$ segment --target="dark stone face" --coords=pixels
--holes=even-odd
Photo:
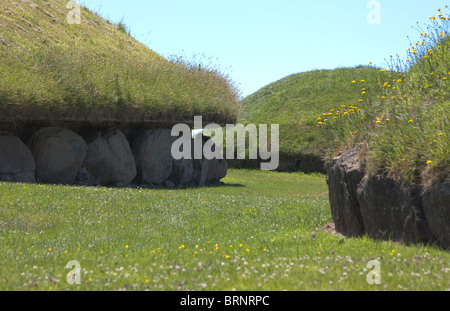
[[[391,177],[384,175],[366,175],[365,170],[360,160],[363,146],[359,145],[353,149],[334,159],[327,164],[327,182],[329,186],[329,194],[331,210],[335,225],[336,231],[348,236],[357,236],[365,234],[374,238],[395,240],[409,244],[414,243],[435,243],[444,248],[450,248],[450,182],[445,181],[425,190],[416,185],[401,183]]]

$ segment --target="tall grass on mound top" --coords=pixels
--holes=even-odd
[[[126,26],[120,21],[116,26],[85,8],[81,8],[81,23],[71,25],[65,20],[68,13],[66,0],[45,1],[37,0],[32,3],[15,3],[4,0],[0,14],[0,109],[0,119],[71,119],[97,122],[106,119],[117,119],[123,121],[168,120],[183,121],[197,115],[209,116],[217,122],[235,120],[239,112],[239,91],[228,75],[206,67],[183,67],[170,62],[131,37]]]
[[[378,83],[367,85],[365,77],[347,82],[353,85],[354,92],[360,94],[360,99],[351,106],[332,111],[334,115],[326,121],[318,120],[320,136],[333,138],[327,148],[329,157],[338,153],[342,148],[342,144],[353,145],[362,141],[366,142],[368,147],[367,160],[367,168],[370,173],[383,172],[407,181],[426,184],[450,176],[450,119],[450,41],[448,29],[449,18],[439,11],[439,15],[430,18],[431,22],[426,32],[422,31],[420,40],[411,44],[407,51],[408,55],[406,59],[389,55],[389,69],[381,69],[376,73]]]

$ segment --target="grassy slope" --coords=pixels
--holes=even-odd
[[[349,81],[363,77],[368,77],[374,81],[376,69],[368,67],[360,67],[356,68],[341,68],[333,70],[319,70],[292,75],[271,84],[244,99],[243,106],[242,122],[260,124],[280,124],[280,152],[289,155],[310,154],[323,156],[325,151],[324,146],[329,144],[326,138],[317,136],[317,118],[322,115],[323,111],[328,111],[329,107],[337,103],[351,105],[358,101],[361,97],[360,93],[356,93],[354,87]]]
[[[115,189],[0,183],[0,290],[213,290],[444,290],[450,288],[449,252],[432,247],[398,245],[388,242],[372,240],[365,237],[354,239],[343,239],[316,229],[332,221],[329,207],[326,182],[323,175],[235,170],[231,170],[224,180],[227,185],[220,187],[177,189]],[[381,261],[381,285],[370,285],[366,282],[367,264],[372,258]],[[71,260],[79,260],[82,270],[81,285],[68,285],[65,278],[70,270],[64,267]]]
[[[3,0],[0,14],[0,117],[4,119],[77,119],[93,121],[105,119],[113,119],[137,121],[148,120],[177,120],[192,119],[192,115],[202,115],[216,121],[232,121],[236,119],[239,107],[237,91],[228,77],[213,69],[200,69],[194,64],[183,62],[174,65],[128,35],[121,24],[113,25],[85,8],[81,9],[81,24],[70,25],[65,18],[69,11],[66,7],[67,0],[50,1],[38,0],[32,2]]]
[[[244,120],[253,123],[279,123],[281,127],[280,148],[282,152],[298,154],[316,154],[327,160],[360,142],[364,142],[368,145],[367,160],[367,168],[369,173],[383,172],[407,181],[419,183],[428,186],[433,183],[450,177],[450,100],[450,44],[448,28],[449,19],[443,15],[432,18],[427,32],[423,32],[419,41],[415,42],[408,50],[408,58],[404,60],[391,55],[389,69],[378,69],[372,66],[366,67],[316,71],[293,75],[267,86],[244,100]]]

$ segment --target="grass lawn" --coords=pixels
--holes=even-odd
[[[431,246],[407,246],[365,238],[347,239],[316,229],[332,223],[325,176],[296,173],[263,172],[232,169],[224,180],[226,186],[205,188],[173,189],[88,188],[49,185],[0,183],[0,290],[163,290],[167,291],[180,290],[212,291],[233,290],[267,291],[290,290],[444,290],[450,288],[450,253]],[[72,260],[78,260],[81,268],[81,284],[68,285],[66,278],[70,269],[65,266]],[[372,259],[380,260],[381,284],[369,285],[366,280],[372,269],[365,266]]]

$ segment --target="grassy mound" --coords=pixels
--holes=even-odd
[[[368,83],[375,83],[375,74],[378,69],[360,66],[356,68],[341,68],[333,70],[319,70],[291,75],[265,87],[244,99],[243,104],[243,113],[240,120],[244,123],[265,124],[280,124],[280,153],[290,156],[303,155],[311,155],[324,156],[329,140],[325,137],[317,135],[317,115],[322,116],[323,111],[328,111],[328,107],[336,103],[350,105],[356,102],[361,98],[360,94],[354,92],[354,86],[348,82],[364,76],[369,78]],[[328,119],[327,114],[322,119]]]
[[[367,169],[369,173],[385,173],[402,180],[427,185],[433,182],[449,178],[450,174],[450,83],[450,41],[448,29],[448,18],[439,12],[439,16],[431,17],[431,24],[427,27],[428,31],[420,33],[421,39],[408,48],[408,55],[406,59],[390,55],[389,69],[380,69],[375,83],[361,83],[357,80],[346,82],[353,85],[355,93],[361,92],[363,100],[359,104],[359,109],[343,108],[328,122],[318,122],[319,136],[329,138],[331,142],[327,150],[330,157],[340,151],[344,142],[348,145],[353,145],[359,142],[366,142],[368,148],[367,157]],[[338,105],[332,105],[331,110]]]
[[[93,122],[105,120],[114,120],[135,122],[192,120],[192,115],[202,115],[209,120],[221,123],[232,122],[236,119],[240,106],[238,93],[230,78],[217,70],[184,61],[170,62],[131,37],[123,24],[112,24],[82,6],[80,24],[68,23],[67,15],[75,8],[66,8],[68,1],[64,0],[47,1],[37,0],[32,2],[3,1],[0,15],[0,119],[5,120],[79,120]]]
[[[367,146],[367,172],[372,173],[385,173],[404,181],[427,184],[450,177],[450,171],[450,41],[448,29],[449,18],[439,11],[438,15],[430,18],[432,23],[420,34],[421,39],[408,47],[408,59],[403,59],[390,55],[389,69],[381,69],[373,66],[309,72],[290,76],[264,88],[244,100],[245,122],[280,123],[280,150],[285,153],[304,154],[315,154],[327,160],[360,142],[365,142]]]

